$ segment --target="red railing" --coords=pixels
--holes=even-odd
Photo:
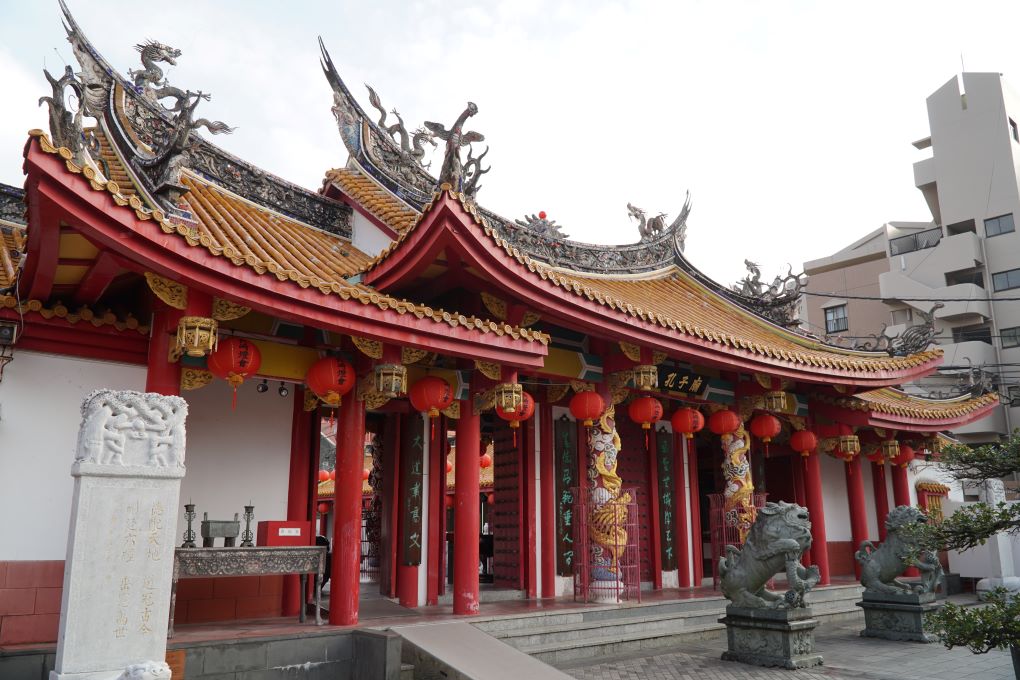
[[[631,502],[619,505],[617,512],[602,512],[598,522],[598,533],[604,536],[611,536],[617,542],[609,544],[609,552],[616,556],[615,562],[592,536],[592,517],[594,512],[605,505],[593,497],[593,489],[573,487],[572,491],[574,502],[573,508],[574,526],[574,601],[586,601],[618,602],[633,599],[640,603],[640,562],[637,496],[634,488],[623,488],[620,492],[621,497],[629,495]]]

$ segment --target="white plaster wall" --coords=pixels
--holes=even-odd
[[[377,255],[391,243],[391,239],[366,217],[356,210],[353,214],[352,229],[352,244],[361,251],[371,256]]]
[[[827,455],[819,455],[822,484],[822,495],[825,517],[826,537],[828,541],[851,541],[849,510],[844,469],[845,463]]]
[[[873,481],[873,471],[871,463],[866,459],[862,459],[860,466],[863,480],[867,523],[868,539],[878,541],[878,532],[877,515],[875,505],[875,497]]]
[[[16,350],[15,358],[4,370],[0,390],[0,513],[4,527],[0,535],[0,560],[60,560],[65,559],[73,483],[70,471],[75,451],[81,403],[86,395],[96,389],[143,390],[146,372],[143,366],[71,358]]]
[[[243,507],[250,501],[256,506],[252,531],[259,520],[286,520],[293,396],[279,397],[274,384],[265,394],[256,393],[256,381],[250,380],[240,386],[236,411],[231,409],[231,389],[225,381],[216,380],[200,390],[184,392],[182,396],[188,401],[186,472],[181,489],[181,506],[178,513],[178,544],[184,531],[183,505],[191,500],[195,503],[197,515],[195,529],[197,535],[202,514],[208,511],[210,519],[231,519],[234,513],[243,513]]]

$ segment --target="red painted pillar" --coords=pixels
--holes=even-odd
[[[820,577],[819,585],[826,585],[830,583],[825,523],[819,455],[813,454],[803,459],[804,463],[804,478],[806,502],[812,527],[812,544],[811,551],[813,563],[818,566]]]
[[[533,418],[520,424],[520,434],[523,439],[521,449],[523,482],[522,487],[525,523],[525,529],[522,541],[525,552],[525,582],[526,596],[531,600],[539,595],[537,588],[538,583],[537,571],[539,567],[537,563],[538,522],[536,498],[537,489],[536,472],[536,433],[535,422]]]
[[[794,494],[795,502],[802,507],[806,507],[806,496],[804,480],[804,466],[801,455],[792,455],[790,458],[794,489]],[[805,552],[802,558],[802,563],[806,566],[812,565],[811,556],[811,550]]]
[[[881,463],[872,463],[872,477],[874,493],[875,506],[879,538],[880,541],[885,541],[886,537],[886,532],[885,521],[889,511],[888,492],[886,478],[886,467],[884,461]]]
[[[296,385],[293,390],[292,429],[287,508],[287,521],[308,521],[311,502],[312,477],[311,442],[312,420],[317,414],[304,411],[304,385]],[[300,587],[300,578],[296,575],[286,575],[284,579],[282,605],[284,616],[295,616],[299,613],[302,602]],[[314,544],[313,535],[306,536],[308,546]],[[314,533],[314,528],[309,521],[309,534]]]
[[[354,394],[349,394],[343,401],[339,411],[338,421],[334,527],[329,624],[334,625],[354,625],[358,623],[361,544],[362,471],[364,463],[365,415],[364,402],[357,399]]]
[[[150,334],[147,363],[146,391],[175,396],[180,394],[181,364],[168,361],[169,350],[175,345],[178,322],[182,316],[197,316],[210,317],[212,312],[212,297],[199,291],[189,290],[185,310],[177,310],[154,298],[154,311]]]
[[[911,506],[909,486],[906,467],[898,465],[892,465],[892,475],[893,497],[896,506],[906,505]]]
[[[858,548],[862,542],[868,539],[867,519],[861,461],[859,456],[854,456],[850,462],[844,463],[850,519],[852,543],[852,552]],[[860,565],[854,558],[853,562],[856,577],[860,578]]]
[[[660,519],[660,505],[657,458],[658,434],[654,428],[646,431],[644,453],[648,467],[649,516],[650,524],[649,530],[650,540],[650,549],[653,577],[653,589],[662,590],[662,560],[661,556],[662,542]]]
[[[383,544],[381,552],[380,575],[380,593],[387,597],[396,597],[396,577],[398,560],[399,504],[399,487],[401,428],[400,414],[390,413],[386,416],[384,436],[383,495],[381,530]]]
[[[396,571],[396,591],[399,603],[404,607],[415,608],[419,605],[418,580],[418,570],[428,565],[410,565],[404,563],[401,546],[406,545],[408,528],[405,523],[405,517],[398,500],[396,508],[398,528],[400,539],[395,549]],[[431,431],[431,427],[425,431],[419,422],[423,416],[419,413],[401,415],[401,447],[413,445],[414,433]],[[401,466],[407,468],[417,456],[412,450],[404,450],[401,454]],[[405,499],[410,490],[400,484],[398,480],[403,480],[407,477],[398,470],[397,477],[398,499]]]
[[[689,588],[691,584],[690,553],[691,555],[687,524],[688,520],[686,482],[686,473],[684,463],[684,456],[687,449],[688,440],[681,434],[674,433],[674,457],[675,483],[674,490],[676,525],[675,543],[677,547],[678,585],[682,588]]]
[[[687,444],[688,462],[688,470],[691,504],[691,544],[693,560],[693,587],[700,587],[704,577],[703,542],[700,509],[701,510],[700,498],[697,448],[692,438]]]
[[[555,474],[553,442],[553,425],[552,406],[543,402],[539,407],[539,452],[541,510],[542,582],[542,598],[556,597],[556,506],[554,478]]]
[[[453,614],[473,615],[479,612],[479,561],[480,505],[479,467],[480,449],[480,416],[474,412],[473,400],[467,399],[460,402],[460,415],[456,430],[455,475],[454,573]]]
[[[442,554],[444,541],[442,520],[445,513],[446,441],[445,417],[436,417],[435,427],[428,423],[429,441],[429,501],[427,510],[428,522],[428,561],[426,577],[426,604],[437,605],[441,587],[443,558]]]

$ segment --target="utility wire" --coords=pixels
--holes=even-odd
[[[887,302],[985,302],[1020,301],[1020,297],[978,298],[920,298],[898,297],[862,296],[833,292],[821,292],[801,291],[801,294],[809,296],[837,298],[842,299],[869,300]]]

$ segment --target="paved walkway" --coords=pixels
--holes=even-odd
[[[815,647],[824,657],[824,666],[798,671],[762,668],[720,660],[720,654],[725,648],[725,637],[701,641],[670,650],[651,650],[618,657],[605,657],[572,662],[561,668],[576,678],[586,680],[925,680],[1014,680],[1010,652],[994,651],[984,655],[974,655],[964,648],[949,650],[936,643],[928,645],[861,638],[858,633],[861,624],[832,624],[820,626],[816,631]]]

